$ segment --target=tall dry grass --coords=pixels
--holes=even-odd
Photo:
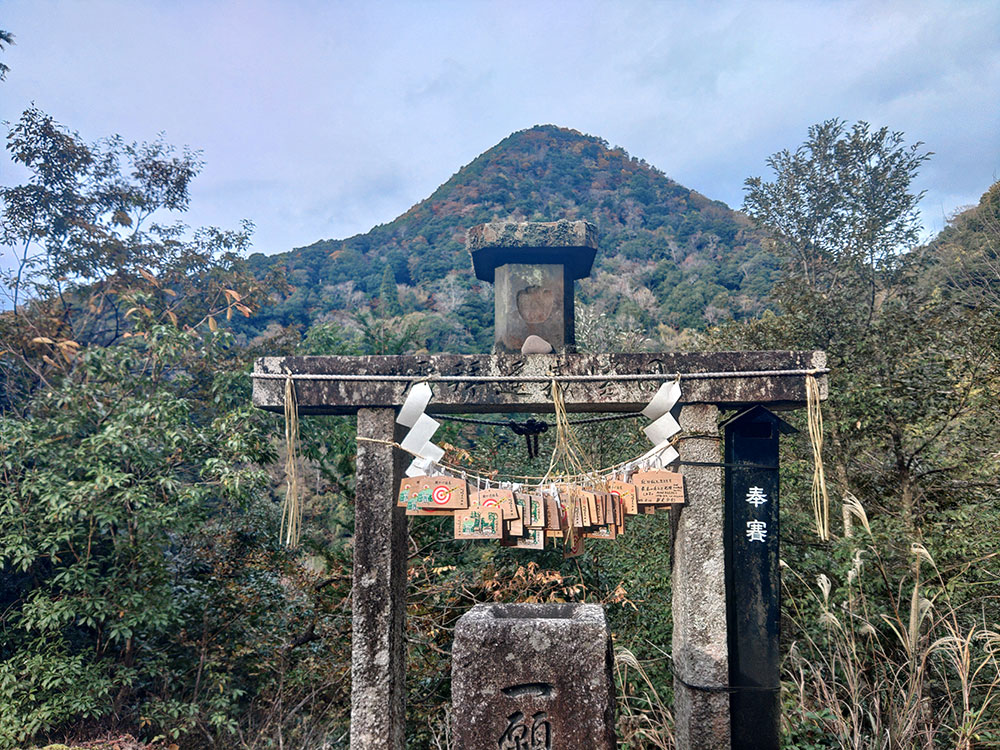
[[[642,664],[632,652],[623,646],[615,646],[615,679],[617,694],[617,727],[620,746],[624,748],[640,748],[652,750],[672,750],[675,746],[673,729],[674,723],[668,700],[664,699]]]
[[[845,580],[837,589],[823,573],[811,584],[785,565],[783,575],[797,580],[813,601],[786,596],[786,612],[796,629],[796,640],[791,644],[784,667],[786,683],[785,721],[789,747],[838,747],[856,750],[912,750],[916,748],[953,748],[963,750],[1000,747],[1000,636],[997,624],[987,621],[985,606],[977,614],[972,610],[976,602],[954,603],[951,592],[953,582],[944,578],[925,546],[912,544],[908,568],[892,570],[872,540],[868,519],[861,504],[851,498],[848,508],[865,531],[867,541],[857,547]],[[795,736],[821,737],[820,743],[795,745]]]

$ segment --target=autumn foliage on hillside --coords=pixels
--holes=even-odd
[[[640,328],[661,342],[672,343],[681,331],[761,312],[777,266],[761,247],[760,237],[745,217],[671,180],[659,170],[596,137],[553,126],[539,126],[513,134],[458,171],[434,193],[391,222],[346,240],[324,240],[274,257],[254,256],[254,268],[284,267],[294,289],[287,297],[254,320],[249,332],[269,323],[306,325],[318,321],[343,318],[343,312],[375,303],[385,268],[390,268],[406,312],[421,315],[428,349],[461,352],[488,350],[491,340],[490,288],[475,280],[464,244],[468,228],[492,220],[588,220],[598,227],[600,248],[593,278],[580,282],[580,300],[586,313],[601,316],[621,328]]]

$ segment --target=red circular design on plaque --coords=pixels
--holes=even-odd
[[[432,493],[432,499],[434,503],[443,505],[448,503],[450,499],[452,490],[444,486],[436,486]]]

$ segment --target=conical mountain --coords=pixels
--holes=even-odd
[[[475,280],[464,244],[468,227],[495,219],[531,220],[586,219],[598,227],[600,248],[593,278],[580,282],[578,297],[585,325],[589,317],[655,336],[758,312],[771,285],[775,267],[745,216],[675,182],[654,167],[599,138],[545,124],[514,133],[464,167],[428,197],[391,222],[345,240],[325,240],[272,257],[254,256],[255,266],[284,265],[293,290],[289,297],[263,314],[257,325],[270,323],[305,325],[371,304],[385,288],[384,269],[391,266],[404,312],[424,312],[426,344],[430,350],[475,351],[489,348],[492,313],[490,288]]]

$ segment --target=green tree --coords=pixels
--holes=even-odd
[[[100,718],[127,710],[137,692],[152,688],[173,634],[186,625],[190,614],[178,585],[204,591],[206,580],[192,570],[182,574],[176,567],[214,508],[238,511],[252,502],[265,479],[254,465],[272,457],[259,417],[246,407],[236,411],[206,409],[206,399],[193,394],[207,385],[192,364],[203,358],[214,360],[224,340],[216,336],[199,344],[173,326],[154,326],[125,346],[85,348],[73,372],[31,398],[27,418],[0,417],[2,488],[0,492],[0,569],[13,581],[4,588],[2,624],[6,635],[0,671],[0,704],[6,705],[0,725],[0,747],[12,747],[69,720]]]
[[[917,206],[923,194],[911,191],[911,182],[930,153],[921,151],[921,142],[906,146],[901,133],[882,128],[873,131],[867,122],[859,122],[849,129],[838,119],[811,126],[806,142],[792,153],[785,149],[766,160],[776,177],[771,183],[756,177],[747,179],[744,210],[772,239],[771,249],[782,259],[785,283],[779,297],[793,291],[798,296],[857,298],[860,292],[869,305],[859,308],[871,318],[882,294],[892,282],[903,251],[917,244],[920,228]]]
[[[933,281],[957,291],[964,305],[972,309],[987,305],[1000,310],[1000,182],[995,182],[983,195],[977,205],[959,213],[932,243],[930,249],[941,254],[940,274]]]
[[[715,331],[716,344],[760,348],[824,348],[830,363],[830,398],[824,409],[828,441],[827,459],[834,469],[831,479],[841,497],[855,496],[899,526],[887,541],[903,552],[910,542],[922,541],[934,520],[984,498],[984,480],[994,468],[982,447],[997,437],[996,411],[988,406],[990,383],[996,384],[996,347],[988,304],[961,304],[954,288],[933,281],[942,277],[943,255],[925,248],[914,248],[920,229],[916,209],[921,194],[911,191],[912,180],[928,154],[905,144],[902,135],[859,123],[848,130],[841,121],[832,120],[810,128],[806,142],[794,152],[782,151],[767,160],[775,174],[772,182],[753,177],[746,182],[746,211],[767,233],[783,274],[773,297],[778,313]]]
[[[401,316],[403,311],[400,303],[398,291],[392,267],[388,265],[384,269],[378,295],[378,310],[381,316],[386,317]]]
[[[810,128],[806,142],[794,152],[783,151],[770,158],[773,180],[748,179],[745,209],[771,239],[768,245],[779,261],[781,277],[773,296],[775,312],[709,332],[712,343],[723,348],[826,349],[830,368],[830,399],[824,404],[825,462],[834,496],[841,495],[844,524],[827,544],[806,543],[810,458],[803,446],[794,446],[782,463],[782,538],[795,541],[782,547],[792,641],[809,644],[812,664],[790,653],[792,663],[808,665],[807,692],[817,688],[818,702],[799,708],[810,724],[809,711],[832,705],[834,714],[867,717],[854,736],[869,735],[877,724],[894,727],[880,732],[907,747],[916,733],[964,736],[989,724],[990,689],[962,692],[960,661],[947,661],[948,638],[935,640],[941,632],[970,633],[965,664],[983,664],[983,686],[996,679],[995,658],[971,641],[994,636],[982,629],[997,618],[996,598],[982,593],[996,582],[978,563],[995,555],[994,527],[1000,522],[1000,508],[996,501],[998,457],[987,448],[1000,438],[995,396],[1000,390],[1000,366],[995,311],[968,277],[958,280],[953,255],[936,244],[916,248],[919,226],[912,180],[928,154],[904,143],[902,134],[832,120]],[[839,585],[849,600],[834,613],[828,594]],[[812,598],[807,582],[818,579],[823,596]],[[835,650],[841,636],[853,652],[846,658]],[[836,721],[822,721],[825,733],[836,737]],[[850,684],[850,690],[824,691],[831,683]],[[953,711],[958,693],[968,701],[964,709]],[[896,696],[906,693],[908,705],[892,706]],[[919,567],[933,558],[933,575]],[[907,676],[905,692],[892,683]],[[857,743],[841,733],[839,744]]]
[[[184,330],[217,330],[220,322],[236,314],[246,317],[282,285],[273,272],[256,277],[247,268],[244,254],[249,245],[252,226],[248,221],[236,232],[204,227],[192,233],[181,223],[166,223],[189,205],[189,185],[201,165],[195,152],[185,149],[179,153],[161,139],[150,143],[127,143],[116,137],[89,145],[34,106],[25,111],[9,132],[6,146],[13,160],[27,168],[30,176],[24,184],[1,187],[0,242],[15,253],[15,267],[1,279],[11,294],[12,314],[0,317],[0,339],[8,356],[0,361],[8,406],[17,403],[18,396],[72,368],[80,346],[116,344],[131,334],[139,318],[176,326]]]
[[[14,37],[10,32],[0,29],[0,51],[4,51],[5,45],[10,45],[14,43]],[[4,81],[9,70],[9,66],[3,63],[0,63],[0,81]]]
[[[248,315],[271,291],[267,280],[249,276],[241,258],[249,227],[235,233],[203,228],[189,237],[182,226],[162,227],[163,214],[184,210],[196,163],[160,142],[128,146],[116,138],[90,146],[34,108],[13,127],[8,143],[13,156],[31,171],[27,184],[3,188],[3,239],[16,243],[20,264],[11,277],[18,305],[0,316],[0,568],[0,749],[25,748],[32,740],[111,728],[183,739],[185,747],[233,747],[242,731],[308,746],[306,734],[338,720],[324,715],[329,704],[344,704],[343,652],[332,661],[315,658],[345,647],[336,611],[350,593],[335,565],[325,570],[326,584],[277,545],[278,516],[265,467],[275,459],[273,418],[251,407],[246,355],[225,326],[228,315]]]
[[[744,209],[770,237],[770,248],[779,258],[783,275],[776,292],[781,318],[769,318],[757,328],[785,341],[781,345],[826,348],[833,370],[831,390],[846,377],[851,377],[850,390],[868,392],[868,401],[854,403],[855,408],[876,407],[883,416],[889,403],[874,404],[873,395],[891,393],[879,384],[895,378],[895,367],[905,361],[889,354],[884,345],[899,343],[898,332],[883,331],[889,321],[915,314],[920,304],[912,298],[911,274],[902,273],[908,259],[903,253],[920,235],[916,207],[920,197],[909,189],[913,178],[928,155],[919,151],[919,144],[907,147],[901,134],[882,129],[874,131],[863,121],[848,129],[842,121],[832,120],[810,127],[806,142],[793,152],[784,149],[767,160],[776,177],[769,183],[758,177],[747,179]],[[836,450],[836,475],[844,494],[856,490],[849,477],[856,475],[847,465],[847,445],[873,436],[870,416],[852,410],[844,416],[854,424],[828,420]],[[907,466],[901,431],[907,421],[900,413],[889,439],[897,449],[896,467]],[[838,405],[842,388],[837,388],[831,406]]]

